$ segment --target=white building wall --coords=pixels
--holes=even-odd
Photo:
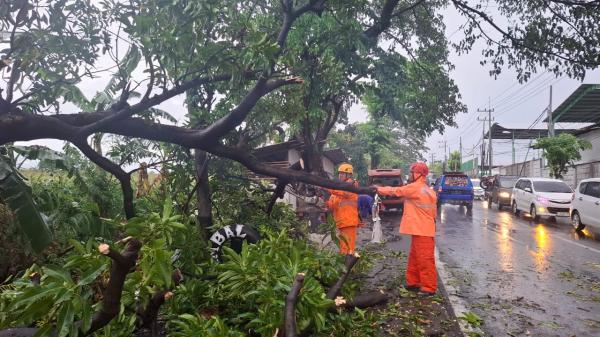
[[[322,160],[324,171],[330,175],[330,176],[334,176],[334,172],[335,166],[333,162],[328,158],[327,157],[323,157]]]
[[[301,159],[301,155],[299,151],[295,149],[292,149],[288,150],[288,161],[290,165],[294,164],[295,163]]]
[[[592,149],[586,150],[581,152],[582,158],[581,160],[576,162],[576,164],[589,163],[593,162],[600,161],[600,129],[594,130],[585,134],[578,136],[578,138],[587,140],[592,143]]]

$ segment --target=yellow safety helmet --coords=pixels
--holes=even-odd
[[[347,163],[344,163],[340,165],[338,169],[338,172],[341,173],[353,174],[353,167],[352,165]]]

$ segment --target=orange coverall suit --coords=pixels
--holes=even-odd
[[[360,222],[358,212],[358,195],[353,193],[339,190],[326,190],[332,195],[326,203],[327,207],[332,210],[335,223],[339,233],[340,239],[340,254],[354,254],[356,244],[357,228]]]
[[[434,191],[428,186],[424,177],[419,177],[415,182],[401,187],[378,187],[377,192],[381,195],[401,197],[404,198],[404,210],[399,231],[402,234],[412,235],[411,245],[406,273],[406,285],[410,287],[420,287],[421,291],[432,293],[436,292],[437,288],[437,274],[435,264],[434,254],[435,244],[434,240],[435,232],[435,221],[437,210],[437,197]]]

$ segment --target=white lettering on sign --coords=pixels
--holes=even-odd
[[[229,226],[227,226],[223,228],[225,232],[225,234],[228,239],[235,236],[235,235],[231,229],[231,227]]]
[[[242,233],[243,229],[244,229],[244,225],[237,224],[236,227],[236,236],[243,239],[246,237],[246,233]]]
[[[221,234],[220,231],[217,231],[211,236],[210,241],[211,241],[220,246],[221,245],[225,242],[226,238],[226,237]]]
[[[234,238],[246,239],[247,235],[244,231],[244,225],[236,224],[235,227],[231,226],[226,226],[221,229],[213,234],[210,238],[210,240],[213,244],[213,248],[210,248],[210,253],[214,260],[218,260],[221,247],[225,241]]]

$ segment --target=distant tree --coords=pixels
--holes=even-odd
[[[442,175],[443,171],[443,166],[441,162],[437,161],[432,163],[431,163],[429,167],[431,173],[436,177],[438,177]]]
[[[329,139],[329,145],[343,150],[349,158],[354,167],[358,179],[362,182],[366,182],[368,169],[387,168],[405,168],[411,163],[419,159],[421,153],[427,150],[422,137],[418,135],[412,130],[407,130],[399,126],[399,123],[387,118],[380,118],[370,120],[364,123],[358,123],[350,124],[344,129],[332,133]]]
[[[533,146],[534,149],[540,149],[544,150],[543,155],[548,161],[551,176],[558,179],[562,179],[564,174],[568,171],[568,166],[574,164],[574,161],[582,159],[580,151],[593,148],[590,142],[586,140],[580,139],[570,134],[562,134],[552,137],[546,137],[539,140]]]
[[[461,155],[459,151],[455,151],[450,154],[450,156],[447,165],[449,171],[460,171],[461,169]]]

